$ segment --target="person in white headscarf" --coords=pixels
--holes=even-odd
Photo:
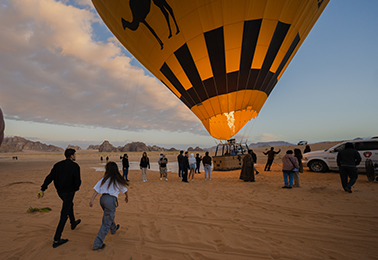
[[[191,179],[193,182],[194,178],[194,174],[196,166],[196,160],[193,153],[191,153],[189,160],[190,169],[189,176],[189,180]]]

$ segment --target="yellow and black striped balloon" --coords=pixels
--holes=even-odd
[[[330,0],[92,0],[99,14],[109,28],[124,46],[153,74],[162,82],[198,117],[211,135],[217,139],[226,140],[235,135],[248,121],[257,116],[263,105],[289,63]]]

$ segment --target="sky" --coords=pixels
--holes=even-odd
[[[30,140],[59,146],[65,148],[70,144],[86,149],[90,144],[97,145],[107,140],[115,146],[123,146],[127,143],[139,141],[147,144],[182,149],[199,146],[203,148],[216,145],[218,141],[209,135],[199,120],[185,105],[150,73],[118,42],[99,17],[90,0],[0,0],[0,106],[5,117],[5,137],[21,136]],[[251,120],[236,136],[236,140],[250,143],[274,141],[286,141],[292,143],[305,140],[311,143],[378,136],[378,65],[377,0],[354,1],[350,0],[331,0],[268,98],[256,119]]]

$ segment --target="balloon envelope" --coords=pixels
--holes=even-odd
[[[2,143],[4,138],[4,134],[5,124],[2,111],[0,107],[0,147]]]
[[[172,91],[201,121],[209,133],[215,138],[225,140],[235,135],[248,121],[257,116],[266,100],[294,55],[330,0],[154,0],[92,0],[99,14],[109,28],[118,39],[143,65]]]

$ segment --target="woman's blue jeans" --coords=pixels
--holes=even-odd
[[[283,170],[283,173],[284,183],[286,187],[291,187],[293,186],[294,172],[290,170]]]

